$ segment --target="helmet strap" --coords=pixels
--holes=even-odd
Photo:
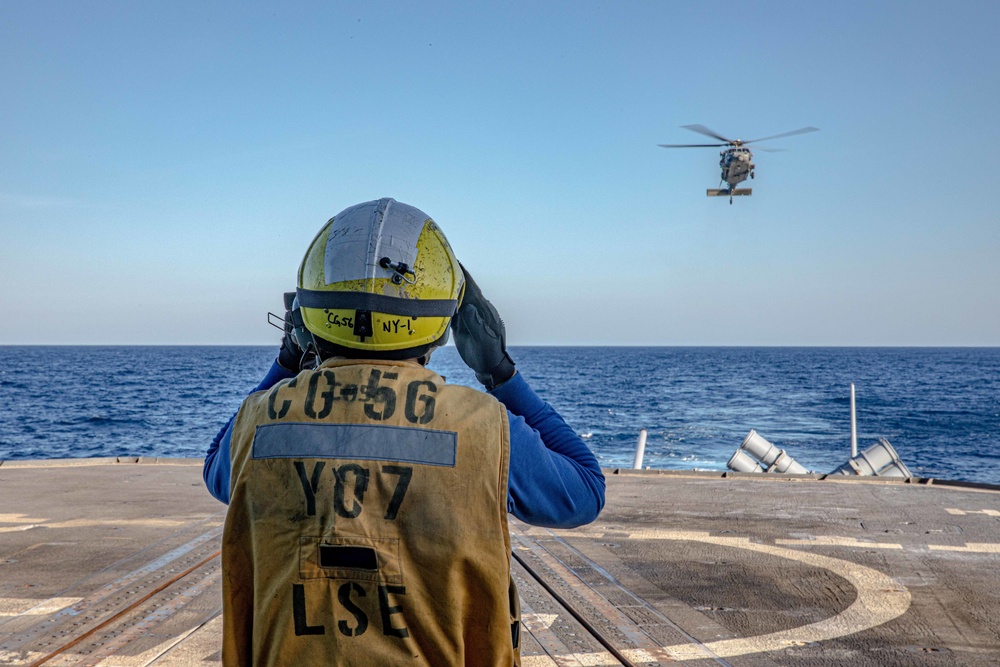
[[[316,368],[322,360],[314,338],[311,332],[307,332],[309,337],[309,341],[306,346],[302,351],[302,355],[300,359],[300,368]]]

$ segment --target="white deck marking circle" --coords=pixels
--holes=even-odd
[[[789,546],[795,545],[808,546],[838,546],[854,548],[879,549],[886,549],[903,550],[903,545],[894,543],[886,543],[862,541],[855,538],[831,536],[819,536],[809,539],[776,539],[774,544]]]
[[[963,546],[943,545],[929,545],[929,550],[934,551],[950,551],[976,553],[995,553],[1000,554],[1000,544],[994,543],[967,543]]]
[[[911,598],[909,591],[889,576],[871,568],[840,559],[770,545],[753,543],[747,538],[713,536],[704,532],[669,531],[651,530],[632,533],[628,538],[636,540],[659,540],[694,541],[755,551],[829,570],[849,581],[857,589],[857,598],[849,607],[833,617],[797,628],[751,637],[710,642],[703,645],[685,644],[663,647],[677,660],[705,659],[704,648],[719,657],[729,657],[761,652],[781,650],[788,647],[832,639],[852,634],[886,623],[904,614],[909,607]],[[630,651],[622,651],[628,656]]]
[[[648,530],[630,534],[627,538],[635,540],[659,540],[694,541],[750,550],[796,561],[831,571],[849,581],[857,591],[857,598],[849,607],[833,617],[793,629],[752,637],[716,641],[703,644],[680,644],[664,647],[660,650],[626,649],[620,651],[629,659],[638,662],[647,662],[666,657],[675,661],[706,660],[706,650],[715,656],[722,658],[779,650],[845,636],[878,626],[901,616],[908,610],[911,598],[908,590],[890,577],[876,570],[844,560],[769,545],[753,543],[747,538],[713,536],[705,532]],[[619,661],[605,651],[587,654],[572,654],[567,656],[586,665],[620,665]],[[541,667],[553,664],[547,656],[526,656],[522,658],[523,667]]]

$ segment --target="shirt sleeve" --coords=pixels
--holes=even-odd
[[[516,373],[511,379],[490,392],[507,407],[510,426],[510,460],[508,490],[508,511],[517,518],[529,524],[548,527],[571,528],[589,523],[597,518],[605,503],[605,479],[595,456],[576,433],[551,406],[537,395],[520,374]]]
[[[217,434],[210,445],[206,455],[203,467],[203,479],[211,495],[222,502],[228,504],[230,492],[231,460],[230,455],[232,428],[236,415],[235,413]],[[281,380],[294,377],[295,373],[284,368],[275,361],[263,379],[250,393],[268,389]]]

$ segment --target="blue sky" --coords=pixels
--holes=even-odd
[[[279,310],[308,242],[328,218],[351,204],[390,195],[432,215],[507,322],[511,344],[768,345],[1000,345],[1000,196],[993,181],[1000,101],[999,2],[759,3],[732,8],[680,2],[448,3],[2,2],[0,11],[0,344],[276,344],[265,313]],[[700,142],[703,138],[678,126],[700,122],[727,136],[754,138],[812,125],[822,131],[765,144],[788,152],[757,153],[753,196],[729,203],[703,194],[718,183],[718,153],[712,149],[663,150],[655,144]]]

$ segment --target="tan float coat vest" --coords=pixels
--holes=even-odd
[[[506,506],[510,435],[505,410],[492,396],[464,387],[446,385],[440,376],[412,362],[364,362],[336,360],[247,397],[235,421],[231,444],[231,494],[223,541],[225,665],[352,666],[392,667],[397,665],[507,667],[519,664],[517,595],[510,578],[510,550]]]

